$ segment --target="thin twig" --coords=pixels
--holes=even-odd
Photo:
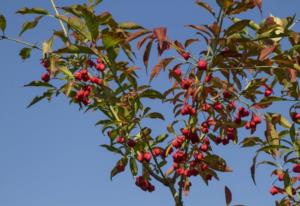
[[[57,16],[59,16],[60,15],[58,11],[55,3],[54,0],[50,0],[53,8]],[[68,37],[67,31],[62,21],[62,20],[59,19],[60,24],[65,35],[65,37]]]

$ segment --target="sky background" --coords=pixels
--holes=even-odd
[[[80,113],[77,106],[69,106],[67,100],[62,96],[55,98],[51,103],[43,102],[29,109],[25,107],[35,95],[40,94],[41,90],[21,86],[35,79],[39,79],[43,70],[39,63],[41,56],[38,52],[33,52],[31,59],[24,62],[17,55],[21,46],[11,42],[0,41],[0,59],[1,63],[0,90],[0,206],[97,206],[101,205],[112,206],[126,205],[137,206],[169,206],[174,205],[168,190],[155,184],[157,189],[153,194],[143,192],[134,185],[134,179],[129,172],[123,173],[110,181],[109,177],[111,169],[118,158],[98,146],[106,141],[98,128],[93,125],[102,117],[97,113]],[[249,168],[255,150],[242,150],[237,146],[222,147],[219,153],[225,156],[234,172],[220,175],[222,182],[212,181],[208,188],[200,178],[194,178],[191,193],[185,200],[187,206],[198,206],[203,205],[214,206],[225,205],[224,186],[230,187],[233,194],[233,203],[251,206],[258,206],[273,205],[274,199],[270,196],[268,191],[272,182],[269,168],[258,169],[257,187],[251,181]],[[203,10],[195,5],[193,0],[154,0],[150,1],[140,0],[105,0],[99,7],[99,11],[109,10],[118,21],[131,21],[136,22],[148,28],[163,26],[168,27],[168,33],[174,39],[181,39],[193,37],[194,32],[182,26],[188,24],[205,24],[209,18]],[[14,13],[18,9],[22,7],[42,7],[51,9],[50,1],[32,0],[28,1],[14,0],[7,1],[1,0],[0,12],[7,16],[8,24],[7,34],[11,36],[17,36],[24,20],[33,18],[23,17]],[[292,0],[264,0],[264,18],[270,13],[277,16],[284,17],[295,14],[299,17],[300,1]],[[26,33],[22,38],[32,42],[39,42],[49,37],[51,28],[59,28],[59,24],[51,19],[43,20],[36,31]],[[260,21],[262,17],[256,8],[247,17]],[[57,0],[58,5],[84,2],[72,0],[66,1]],[[165,86],[163,80],[159,78],[154,82],[158,87]],[[150,67],[155,64],[155,58],[151,58]],[[159,125],[155,125],[154,130],[159,129]],[[138,65],[142,66],[141,62],[137,61]]]

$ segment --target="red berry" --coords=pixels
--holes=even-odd
[[[293,172],[298,173],[300,173],[300,164],[294,164],[293,167]]]
[[[202,70],[207,70],[208,65],[207,62],[208,61],[203,60],[199,60],[197,64],[199,69]]]
[[[190,87],[193,83],[193,80],[191,79],[182,79],[181,82],[181,87],[186,90],[190,88]]]
[[[93,84],[94,83],[98,85],[102,85],[103,84],[103,80],[95,76],[94,76],[90,78],[90,80]]]
[[[189,52],[183,52],[182,54],[181,52],[181,56],[187,61],[190,57],[191,56]]]
[[[75,79],[81,81],[82,80],[82,76],[80,72],[75,72],[74,75]]]
[[[43,73],[41,77],[41,80],[45,82],[49,82],[50,81],[50,77],[49,73]]]
[[[125,142],[125,138],[121,136],[117,138],[116,141],[118,143],[123,144]]]
[[[216,102],[214,105],[214,109],[218,111],[221,111],[223,109],[223,105],[219,102]]]
[[[153,148],[153,154],[154,156],[158,156],[162,154],[162,152],[163,152],[161,148],[157,147]]]
[[[143,162],[144,158],[143,157],[143,153],[139,152],[137,154],[137,159],[139,162]]]
[[[205,81],[206,82],[210,82],[213,77],[212,74],[208,74],[207,76],[206,74]]]
[[[300,120],[300,113],[292,112],[294,113],[291,113],[292,120],[296,122],[299,120]]]
[[[200,146],[200,150],[204,152],[207,152],[208,150],[208,145],[207,144],[203,144]]]
[[[272,88],[267,88],[265,91],[264,96],[265,94],[265,98],[266,97],[270,96],[273,92]]]
[[[150,162],[150,161],[152,157],[151,153],[149,152],[145,152],[143,155],[143,157],[144,161],[149,162]]]
[[[135,147],[136,143],[135,140],[131,139],[128,139],[127,144],[128,146],[132,148]]]
[[[172,72],[175,77],[180,77],[182,73],[181,69],[178,67],[176,67]]]
[[[96,69],[101,72],[103,72],[104,71],[106,66],[104,66],[106,65],[102,63],[98,63],[96,66]]]
[[[278,180],[281,181],[285,180],[284,179],[284,173],[279,174],[276,176],[278,176]]]

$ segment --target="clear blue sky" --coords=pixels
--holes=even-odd
[[[95,113],[82,114],[76,106],[69,106],[67,100],[63,97],[55,98],[51,105],[46,102],[37,105],[30,109],[25,108],[33,97],[41,92],[37,89],[23,88],[22,85],[39,78],[43,70],[39,64],[40,54],[36,52],[32,53],[32,58],[24,63],[20,59],[17,54],[21,47],[14,43],[0,41],[0,50],[1,71],[0,80],[0,193],[0,206],[113,206],[125,205],[138,206],[172,206],[173,202],[167,189],[156,185],[157,189],[153,194],[145,193],[138,188],[134,186],[134,180],[129,172],[119,175],[111,182],[109,178],[110,169],[114,166],[117,157],[101,149],[98,145],[105,141],[98,128],[93,125],[101,116]],[[234,196],[233,203],[251,206],[258,206],[273,205],[273,200],[268,191],[272,182],[266,167],[258,170],[257,187],[251,182],[249,168],[253,154],[253,150],[240,150],[238,146],[223,147],[220,153],[227,157],[229,165],[234,169],[233,173],[221,175],[222,182],[213,181],[210,186],[206,187],[200,178],[195,178],[189,198],[185,198],[187,206],[197,206],[201,205],[214,206],[225,205],[224,194],[224,185],[228,185],[231,189]],[[206,23],[207,17],[203,10],[195,6],[193,0],[155,0],[151,1],[139,0],[105,0],[100,6],[100,10],[109,10],[120,21],[133,21],[150,28],[161,26],[167,26],[171,37],[179,39],[192,36],[193,32],[183,28],[183,25],[191,23],[197,24]],[[37,6],[51,9],[49,1],[32,0],[28,1],[15,0],[7,1],[2,0],[0,11],[8,17],[8,27],[7,34],[17,35],[24,18],[13,13],[19,8],[25,6],[30,7]],[[264,0],[264,17],[271,13],[283,17],[294,14],[299,14],[300,2],[295,0]],[[57,23],[51,20],[45,20],[38,28],[38,32],[28,32],[23,38],[32,42],[37,42],[50,36],[49,28],[58,27]],[[262,18],[256,9],[249,17],[258,20]],[[58,5],[84,1],[65,1],[57,0]],[[159,79],[157,85],[164,84]],[[155,63],[153,59],[151,66]]]

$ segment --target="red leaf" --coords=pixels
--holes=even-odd
[[[152,81],[154,77],[156,77],[162,69],[165,69],[166,67],[174,58],[170,57],[172,58],[167,58],[163,59],[152,69],[150,77],[150,81]]]
[[[152,46],[153,40],[152,40],[150,41],[149,41],[146,47],[143,57],[144,64],[146,68],[147,71],[148,66],[149,58]]]
[[[163,47],[163,43],[167,40],[167,29],[164,27],[158,27],[160,28],[155,28],[153,31],[154,36],[155,36],[159,43],[159,46],[162,51]]]
[[[226,205],[230,205],[230,204],[232,200],[232,194],[230,190],[226,185],[225,188],[225,193]]]
[[[259,57],[259,61],[263,61],[264,60],[275,50],[276,46],[275,45],[272,45],[268,46],[261,50]]]
[[[259,8],[260,12],[261,14],[262,12],[262,6],[263,0],[253,0],[256,6]]]
[[[127,37],[126,41],[129,42],[143,35],[150,33],[148,30],[139,30],[139,31],[132,33]]]

